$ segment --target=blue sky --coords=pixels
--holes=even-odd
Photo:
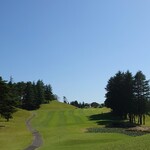
[[[134,74],[141,69],[148,79],[150,79],[150,0],[20,0],[0,0],[0,67],[1,69],[0,74],[4,79],[9,80],[10,76],[13,76],[15,82],[22,81],[36,81],[41,78],[45,84],[51,84],[53,88],[53,92],[57,94],[61,101],[63,96],[66,96],[69,102],[75,100],[89,102],[95,101],[102,103],[105,99],[105,88],[108,80],[112,76],[119,70],[124,71],[129,70]]]

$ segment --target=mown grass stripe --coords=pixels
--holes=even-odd
[[[138,137],[132,137],[124,134],[116,133],[102,133],[98,134],[94,133],[89,133],[85,132],[87,128],[96,128],[103,127],[103,125],[99,124],[98,126],[98,119],[99,115],[97,114],[103,114],[101,113],[109,112],[110,110],[106,108],[98,109],[99,108],[93,109],[94,108],[86,109],[76,109],[73,107],[69,105],[65,105],[61,103],[56,102],[50,104],[45,106],[43,104],[42,109],[41,109],[37,112],[39,117],[36,117],[34,121],[35,125],[38,126],[40,118],[45,118],[43,121],[46,119],[45,115],[46,115],[48,119],[48,123],[42,123],[43,127],[41,125],[39,130],[43,137],[44,141],[43,147],[42,147],[38,150],[91,150],[95,149],[106,150],[113,150],[111,149],[120,150],[128,150],[126,149],[135,150],[142,150],[142,146],[144,150],[146,150],[150,147],[150,143],[148,139],[150,138],[150,136],[146,135]],[[91,116],[97,116],[96,120],[92,118],[91,120]],[[49,117],[48,114],[50,115],[52,112],[52,117]],[[57,109],[57,103],[59,107]]]

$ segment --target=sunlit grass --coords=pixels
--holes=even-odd
[[[82,109],[78,109],[72,106],[54,101],[52,103],[43,105],[41,107],[39,110],[35,111],[36,117],[33,119],[32,124],[41,134],[44,142],[40,150],[91,150],[95,149],[106,150],[113,150],[111,149],[120,150],[149,150],[150,144],[149,140],[150,136],[149,134],[138,137],[132,137],[124,134],[118,133],[106,133],[108,132],[102,133],[88,133],[87,128],[98,128],[106,126],[102,123],[105,121],[105,117],[111,117],[107,113],[111,111],[106,108],[96,108]],[[3,119],[0,119],[0,149],[5,150],[22,150],[27,147],[31,143],[33,138],[31,134],[28,130],[24,122],[31,116],[31,112],[23,110],[19,110],[14,114],[14,118],[7,122]],[[146,126],[150,126],[150,117],[146,116]],[[103,121],[99,119],[99,115],[103,117]]]
[[[91,150],[95,149],[106,150],[113,150],[111,149],[120,150],[129,150],[127,149],[134,150],[143,150],[141,149],[147,150],[150,146],[150,141],[149,143],[150,135],[146,135],[138,137],[132,137],[124,134],[116,133],[87,133],[87,128],[103,127],[105,125],[98,125],[98,122],[97,117],[95,120],[90,119],[92,115],[98,116],[96,115],[101,114],[109,112],[110,110],[106,108],[98,109],[91,108],[87,109],[78,109],[72,106],[67,105],[62,103],[54,102],[50,103],[52,104],[47,104],[42,106],[40,110],[36,111],[37,114],[35,120],[34,118],[32,123],[34,127],[38,130],[39,130],[43,137],[44,143],[40,150]],[[147,118],[147,126],[149,123],[150,118]]]
[[[32,141],[32,136],[30,132],[28,130],[25,123],[26,119],[30,116],[30,112],[23,110],[18,110],[14,115],[13,119],[12,119],[8,122],[1,118],[0,121],[0,149],[3,150],[22,150],[28,146]]]

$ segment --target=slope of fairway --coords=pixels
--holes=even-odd
[[[111,150],[113,149],[118,150],[122,149],[124,150],[129,149],[138,150],[142,149],[147,150],[150,146],[150,141],[149,143],[150,135],[146,135],[138,137],[132,137],[127,135],[114,133],[88,133],[86,132],[86,128],[93,127],[100,127],[100,125],[97,125],[96,120],[89,120],[89,116],[104,113],[109,111],[109,110],[105,108],[99,109],[78,109],[69,105],[61,103],[55,101],[50,104],[43,105],[37,112],[36,110],[36,115],[35,119],[33,119],[32,123],[35,128],[41,133],[43,137],[44,143],[40,150],[89,150],[98,149],[102,150],[104,149]]]
[[[26,126],[25,122],[30,115],[31,115],[30,112],[23,110],[18,110],[14,115],[13,119],[12,119],[8,122],[7,123],[4,119],[0,119],[0,149],[3,150],[22,150],[28,146],[31,143],[32,139],[32,135],[28,130]]]

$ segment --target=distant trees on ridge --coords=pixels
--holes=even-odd
[[[16,108],[22,108],[28,110],[32,110],[37,109],[39,108],[41,104],[48,103],[51,101],[56,99],[56,96],[53,94],[51,85],[45,85],[42,80],[39,80],[36,82],[37,83],[28,81],[29,82],[21,82],[13,83],[12,78],[11,78],[9,82],[7,82],[0,77],[0,115],[3,117],[8,120],[11,118],[12,118],[12,114],[16,111]]]

